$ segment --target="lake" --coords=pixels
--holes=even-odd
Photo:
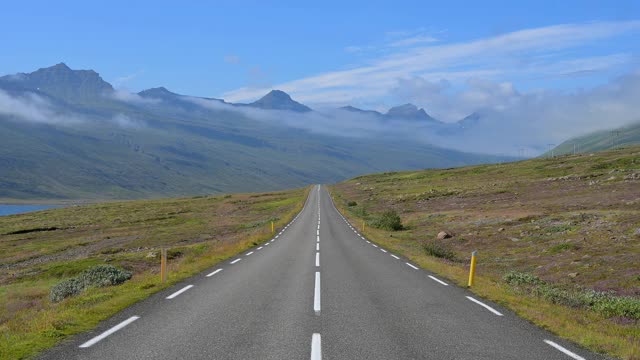
[[[6,205],[0,204],[0,216],[4,216],[9,215],[25,213],[48,209],[52,208],[59,207],[59,205]]]

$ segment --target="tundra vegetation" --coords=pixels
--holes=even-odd
[[[219,196],[200,196],[191,198],[117,202],[63,208],[19,215],[0,217],[0,359],[29,358],[69,336],[95,327],[98,323],[124,308],[238,253],[271,238],[271,221],[281,228],[302,209],[308,190],[298,189],[288,191],[258,194],[239,194]],[[159,274],[160,252],[161,247],[168,247],[168,281],[162,285]]]
[[[640,209],[640,147],[630,147],[612,151],[550,158],[540,158],[512,163],[473,166],[453,169],[395,172],[363,176],[335,185],[332,190],[336,203],[350,220],[357,224],[364,219],[369,223],[373,215],[395,210],[404,226],[400,232],[368,225],[365,236],[462,286],[466,286],[470,254],[474,249],[479,252],[476,284],[471,291],[512,309],[520,315],[553,332],[595,351],[626,359],[640,359]],[[438,238],[442,231],[452,236]]]

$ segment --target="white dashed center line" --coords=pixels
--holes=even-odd
[[[316,272],[315,275],[314,299],[314,311],[316,315],[320,315],[321,307],[321,290],[320,285],[321,287],[320,280],[321,282],[320,276],[320,272]]]
[[[321,343],[321,335],[317,333],[312,334],[311,355],[311,360],[321,360],[322,358]]]
[[[319,258],[320,254],[318,251],[316,254],[315,262],[315,266],[318,267],[320,266],[320,263]]]

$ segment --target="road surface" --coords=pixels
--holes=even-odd
[[[237,256],[127,309],[101,324],[93,331],[79,335],[42,355],[41,359],[367,359],[603,359],[530,324],[503,308],[478,297],[466,290],[449,284],[431,273],[417,268],[407,260],[368,241],[341,216],[324,187],[317,186],[311,192],[302,212],[271,241]]]

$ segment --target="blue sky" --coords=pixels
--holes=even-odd
[[[456,112],[429,99],[431,94],[467,94],[464,89],[491,88],[493,92],[510,91],[530,92],[555,90],[576,91],[597,86],[639,68],[640,32],[640,3],[636,1],[519,1],[454,1],[316,2],[312,5],[296,2],[282,2],[267,6],[267,2],[229,1],[212,2],[112,1],[99,3],[88,1],[65,1],[53,2],[13,1],[4,3],[0,27],[0,72],[4,74],[29,71],[64,61],[73,69],[94,69],[115,86],[133,91],[161,85],[183,94],[222,97],[235,101],[248,101],[274,87],[284,89],[303,102],[318,106],[351,104],[381,110],[395,103],[411,101],[433,109],[439,116],[453,118],[474,108],[470,105]]]

